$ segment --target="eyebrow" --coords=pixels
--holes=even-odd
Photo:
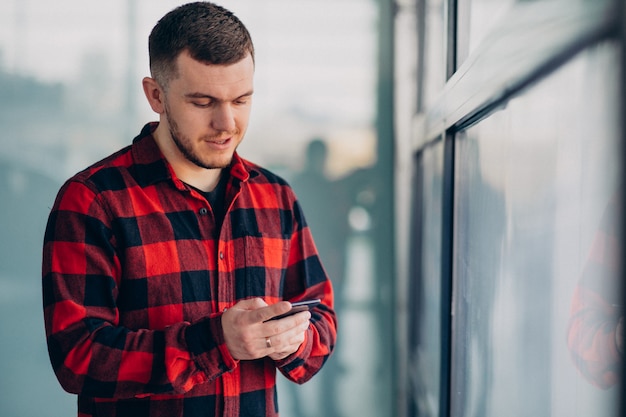
[[[253,94],[253,90],[251,90],[237,97],[232,100],[223,100],[213,96],[206,94],[198,92],[185,94],[186,99],[187,98],[196,99],[207,99],[219,102],[227,101],[231,101],[238,100],[242,98],[252,96]]]

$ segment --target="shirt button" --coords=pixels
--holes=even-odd
[[[207,214],[208,212],[207,208],[204,207],[199,210],[199,214],[203,216]]]
[[[220,259],[223,260],[224,258],[224,254],[225,253],[221,252],[219,254]]]

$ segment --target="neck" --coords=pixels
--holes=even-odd
[[[184,172],[180,174],[174,169],[179,179],[184,182],[202,191],[207,192],[213,191],[219,182],[220,176],[223,169],[205,169],[199,168],[202,172],[200,176],[196,173],[190,173]]]

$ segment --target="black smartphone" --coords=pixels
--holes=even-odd
[[[274,317],[268,320],[276,320],[295,314],[299,312],[306,311],[315,306],[321,303],[321,299],[312,299],[314,300],[309,300],[296,302],[292,303],[292,309],[287,312]]]

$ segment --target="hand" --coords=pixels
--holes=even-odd
[[[278,320],[266,322],[270,318],[288,311],[291,307],[289,302],[280,302],[269,306],[260,298],[241,301],[225,311],[222,317],[222,326],[226,345],[233,357],[238,360],[251,360],[268,356],[275,360],[283,359],[296,351],[304,340],[306,331],[309,326],[310,313],[306,311]]]

